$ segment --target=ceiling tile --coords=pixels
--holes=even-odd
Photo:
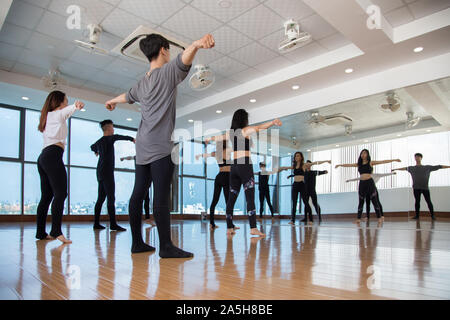
[[[193,38],[190,38],[179,34],[173,31],[160,26],[159,26],[154,30],[158,32],[159,32],[168,37],[174,38],[175,39],[183,43],[187,46],[191,44],[194,40]]]
[[[21,55],[18,60],[18,62],[25,64],[30,65],[49,70],[49,69],[58,67],[59,66],[62,60],[59,58],[37,53],[31,50],[27,49],[25,49]]]
[[[230,76],[228,78],[239,83],[245,83],[249,81],[253,80],[262,76],[264,76],[264,73],[252,68],[250,68],[243,71]]]
[[[47,8],[51,1],[52,0],[23,0],[23,1],[36,6],[43,8]]]
[[[117,88],[112,87],[104,85],[104,84],[97,83],[92,81],[89,81],[85,83],[83,87],[88,90],[90,90],[97,91],[97,92],[109,95],[113,95],[116,93],[117,89]]]
[[[342,47],[352,43],[345,36],[340,33],[336,33],[336,34],[329,36],[318,41],[320,45],[329,50],[334,50]]]
[[[121,0],[102,0],[108,3],[114,5],[112,6],[117,6]]]
[[[190,104],[195,102],[198,101],[198,98],[193,97],[187,94],[178,93],[176,102],[177,107],[183,107]]]
[[[148,22],[125,11],[118,8],[115,8],[104,20],[102,23],[102,28],[107,32],[113,34],[122,38],[124,38],[133,32],[138,26],[143,25],[147,26],[151,28],[155,28],[155,25]]]
[[[391,11],[400,7],[404,6],[404,3],[400,0],[371,0],[373,4],[374,4],[380,7],[382,13],[385,13]]]
[[[214,89],[219,92],[224,91],[237,86],[240,85],[239,83],[230,79],[226,78],[223,78],[218,80],[213,84]]]
[[[297,21],[309,16],[316,12],[313,10],[301,0],[269,0],[264,3],[264,5],[270,8],[286,20],[291,19],[291,18]]]
[[[89,80],[90,79],[98,72],[100,72],[100,70],[96,68],[87,65],[74,62],[68,60],[65,60],[59,65],[59,69],[63,75],[64,76],[69,75],[73,76],[77,78]]]
[[[210,64],[211,69],[220,74],[221,75],[226,77],[234,74],[244,70],[248,67],[244,65],[235,60],[230,58],[230,57],[225,56],[225,57],[215,61]]]
[[[110,64],[104,69],[108,71],[108,72],[112,72],[112,73],[124,76],[126,76],[129,78],[136,78],[136,79],[144,72],[148,70],[148,66],[144,64],[138,63],[133,63],[124,59],[120,57],[118,57]]]
[[[420,0],[413,3],[409,4],[409,7],[412,13],[416,19],[419,19],[429,15],[446,9],[450,7],[450,1],[448,0]]]
[[[134,85],[136,81],[132,79],[127,78],[123,76],[119,76],[116,74],[105,71],[98,71],[88,80],[103,84],[107,86],[117,88],[121,88],[125,83],[129,84],[132,80]]]
[[[173,16],[162,25],[162,27],[175,32],[190,39],[197,40],[204,36],[205,34],[210,33],[216,29],[220,26],[220,22],[212,18],[189,6],[187,6]]]
[[[259,5],[258,7],[254,8],[235,19],[228,24],[234,28],[234,29],[239,30],[246,35],[254,39],[260,39],[272,33],[277,30],[281,27],[283,27],[284,19],[263,5]]]
[[[3,42],[19,46],[25,46],[26,43],[30,37],[32,33],[32,31],[28,29],[14,25],[9,23],[5,23],[0,31],[0,41]]]
[[[119,6],[120,8],[125,10],[148,21],[156,24],[160,24],[186,5],[186,4],[179,0],[153,0],[149,1],[135,0],[129,0],[125,1],[122,1]]]
[[[263,46],[255,42],[248,45],[228,55],[231,57],[249,66],[253,66],[259,64],[277,57],[277,54]]]
[[[0,58],[9,60],[14,61],[16,61],[24,50],[24,48],[0,42]]]
[[[60,15],[47,11],[42,18],[40,22],[36,28],[36,31],[55,38],[71,42],[71,41],[83,39],[81,30],[75,30],[77,29],[71,30],[67,29],[66,24],[66,19]]]
[[[74,86],[82,88],[81,87],[88,81],[85,79],[80,79],[73,77],[65,75],[63,77],[65,81],[66,81],[69,86]]]
[[[264,45],[268,48],[275,52],[279,52],[278,50],[279,44],[283,41],[285,36],[284,31],[284,29],[279,29],[273,33],[259,40],[260,43]]]
[[[35,66],[23,64],[21,63],[16,63],[14,67],[11,71],[15,73],[18,73],[33,76],[39,78],[43,77],[44,76],[48,73],[48,70]]]
[[[297,63],[310,59],[314,57],[322,54],[326,52],[326,49],[325,49],[316,42],[312,42],[306,46],[295,50],[284,55],[284,57],[285,57]]]
[[[102,69],[112,62],[114,59],[114,57],[94,54],[83,50],[84,49],[77,48],[70,58],[69,58],[71,61],[86,65],[91,66],[98,69]]]
[[[255,69],[265,74],[267,74],[278,71],[281,69],[294,65],[292,64],[294,63],[282,56],[276,58],[258,65],[254,66]]]
[[[392,27],[396,27],[410,22],[414,20],[414,18],[411,14],[409,10],[406,6],[399,8],[392,11],[384,15],[387,20]]]
[[[13,2],[6,18],[6,22],[10,22],[10,23],[30,29],[34,29],[38,24],[44,12],[44,9],[29,4],[18,0],[13,1]]]
[[[57,0],[50,3],[49,10],[60,15],[65,18],[70,16],[66,11],[68,7],[72,5],[76,5],[80,7],[81,11],[81,22],[83,26],[85,26],[92,23],[96,24],[100,24],[105,17],[113,10],[113,6],[103,1],[81,0]]]
[[[300,26],[303,31],[310,33],[314,40],[319,40],[328,36],[332,35],[338,31],[329,24],[323,18],[316,14],[311,16],[300,21]]]
[[[25,47],[38,53],[57,57],[65,59],[71,56],[77,47],[73,43],[64,41],[47,36],[35,31]]]
[[[235,18],[243,13],[259,4],[256,0],[229,0],[232,5],[228,8],[223,8],[220,6],[218,1],[204,0],[195,0],[191,2],[191,5],[208,14],[224,22],[227,22]]]
[[[0,59],[0,69],[6,71],[11,71],[15,63],[15,62],[11,60],[5,59],[1,58],[3,59]]]
[[[243,47],[253,41],[246,36],[239,32],[227,26],[224,26],[213,32],[213,34],[215,41],[215,49],[222,53],[227,54],[238,49]]]
[[[194,60],[194,65],[197,64],[201,64],[208,65],[212,62],[217,60],[223,57],[224,56],[213,49],[209,49],[207,50],[200,50],[198,51]]]

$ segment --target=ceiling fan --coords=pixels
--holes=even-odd
[[[90,53],[101,55],[108,55],[109,53],[108,51],[98,46],[97,45],[100,39],[100,36],[103,31],[103,30],[99,25],[95,24],[90,24],[86,26],[89,33],[89,39],[86,43],[86,41],[78,40],[74,40],[74,41],[78,47]]]
[[[387,112],[395,112],[399,110],[401,106],[400,98],[393,92],[389,92],[386,98],[386,103],[382,104],[380,107],[382,111]]]
[[[352,123],[353,121],[350,117],[344,114],[340,113],[335,114],[326,116],[320,115],[319,112],[312,112],[310,118],[307,122],[309,125],[315,128],[320,126],[327,125],[331,126],[332,125],[337,125],[342,124],[347,125]]]
[[[52,90],[55,90],[59,88],[64,85],[67,85],[67,81],[62,78],[61,79],[61,74],[57,67],[49,70],[47,75],[45,76],[41,79],[43,84],[45,88]]]
[[[213,85],[215,78],[214,72],[207,66],[199,64],[195,66],[195,68],[196,72],[192,75],[189,81],[189,84],[192,89],[196,91],[200,91],[205,90]]]

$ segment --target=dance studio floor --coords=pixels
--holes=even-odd
[[[441,219],[433,224],[425,218],[419,223],[398,218],[387,220],[381,228],[377,228],[376,221],[356,227],[349,219],[328,221],[309,227],[288,225],[288,220],[264,220],[260,226],[268,235],[263,239],[250,239],[247,221],[235,221],[241,228],[232,239],[227,239],[224,220],[218,222],[219,228],[214,232],[209,231],[208,224],[197,221],[173,221],[172,232],[174,242],[195,254],[192,260],[160,259],[157,253],[130,255],[130,232],[92,231],[91,223],[65,223],[62,231],[74,241],[72,245],[60,246],[58,242],[35,241],[34,223],[0,223],[0,299],[259,299],[450,299],[450,220]],[[154,246],[157,242],[157,228],[144,225],[144,237]]]

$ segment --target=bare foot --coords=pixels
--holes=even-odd
[[[234,226],[234,230],[237,230],[241,228],[238,226]]]
[[[262,237],[263,237],[266,235],[260,231],[256,228],[252,228],[250,231],[251,236],[252,235],[256,235]]]
[[[154,226],[155,226],[155,224],[152,220],[148,219],[144,220],[144,223]]]
[[[294,225],[295,225],[295,222],[291,221],[287,224]]]
[[[382,222],[384,221],[383,218],[379,218],[378,220],[378,224],[384,223]]]
[[[61,235],[56,238],[57,239],[60,241],[64,244],[70,244],[73,242],[70,240],[65,238],[64,235]]]
[[[313,222],[311,221],[308,222],[309,225],[313,225]]]
[[[255,244],[259,241],[263,239],[265,237],[251,237],[250,242],[251,240],[251,244]]]
[[[227,236],[230,235],[234,235],[236,233],[233,228],[228,228],[227,231]]]
[[[381,218],[384,223],[384,221],[385,219],[383,215]]]
[[[368,220],[367,216],[366,218],[363,218],[364,223],[365,222],[369,221]]]
[[[216,225],[212,226],[210,223],[210,230],[212,231],[218,228],[220,228]]]
[[[361,219],[358,219],[353,222],[353,223],[358,224],[362,223],[361,222]]]
[[[53,236],[47,235],[45,239],[41,239],[43,240],[52,241],[56,239],[52,237]]]

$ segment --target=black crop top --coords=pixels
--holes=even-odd
[[[239,151],[250,151],[250,138],[246,138],[242,135],[242,131],[243,130],[240,129],[236,130],[233,139],[233,148],[234,152]],[[244,147],[244,149],[239,149],[237,148],[241,148]]]
[[[364,164],[360,166],[358,166],[358,172],[361,174],[372,174],[373,170],[373,167],[369,164],[371,163],[366,163],[368,164]]]
[[[304,176],[305,174],[305,173],[302,167],[300,168],[296,168],[296,164],[294,167],[294,176]]]

